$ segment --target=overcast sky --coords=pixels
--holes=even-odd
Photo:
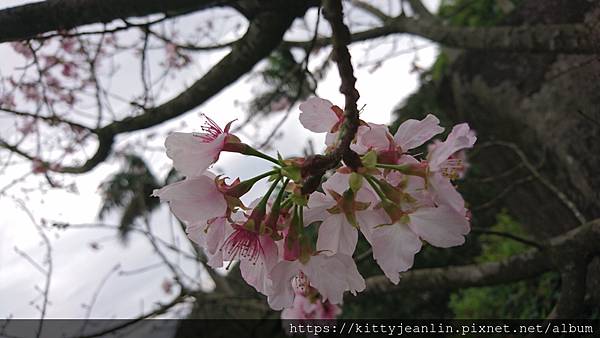
[[[65,231],[48,231],[52,243],[54,271],[51,284],[48,317],[61,318],[82,318],[88,310],[81,304],[89,304],[100,284],[104,284],[89,315],[94,318],[122,318],[133,317],[151,309],[156,301],[167,301],[172,297],[161,290],[161,282],[170,275],[166,268],[152,269],[140,274],[124,275],[115,272],[105,279],[118,264],[120,272],[154,265],[160,261],[144,238],[134,233],[127,247],[120,243],[114,230],[92,229],[69,229]],[[35,189],[39,178],[27,181],[13,190],[10,196],[0,196],[0,317],[35,318],[39,316],[39,288],[43,287],[44,275],[18,254],[15,248],[28,254],[39,263],[43,262],[44,252],[40,237],[28,216],[14,200],[21,199],[37,218],[79,224],[99,223],[96,217],[100,203],[98,184],[118,168],[119,161],[109,161],[87,174],[64,178],[66,182],[76,182],[78,194],[58,189],[42,192]],[[361,95],[360,105],[367,104],[362,118],[370,122],[385,123],[391,120],[390,111],[418,86],[418,74],[410,72],[416,55],[410,53],[391,58],[373,73],[369,67],[358,68],[355,75],[358,79],[357,87]],[[150,130],[162,136],[152,142],[161,148],[167,131],[174,130],[189,132],[198,130],[201,122],[199,112],[205,113],[222,125],[236,118],[243,120],[245,110],[235,102],[247,102],[252,96],[252,89],[256,80],[244,77],[203,105],[179,118]],[[283,128],[285,136],[272,145],[285,156],[299,155],[310,137],[321,150],[323,137],[308,133],[302,129],[298,121],[298,111],[295,107]],[[215,168],[232,177],[248,178],[268,169],[270,165],[257,159],[247,159],[231,154],[222,158]],[[152,216],[153,229],[165,240],[185,244],[185,239],[180,231],[171,232],[172,219],[167,207],[163,207]],[[336,72],[331,71],[318,88],[318,95],[342,106],[344,98],[338,93],[339,80]],[[353,44],[351,51],[354,61],[365,60],[366,55],[373,60],[386,54],[384,48],[376,48],[371,44]],[[153,166],[153,170],[162,178],[169,169],[171,163],[162,150],[143,154]],[[0,46],[0,70],[2,75],[10,74],[12,67],[18,66],[20,60],[5,43]],[[242,134],[266,136],[283,115],[279,114],[260,123],[260,131],[251,126]],[[168,256],[196,281],[202,280],[202,271],[182,257]],[[197,78],[198,73],[190,72],[177,78],[180,83],[172,85],[164,94],[165,99],[170,97]],[[436,49],[433,45],[418,52],[417,65],[427,68],[434,60]],[[6,171],[0,178],[0,188],[8,184],[30,167],[21,165]],[[196,70],[200,72],[223,56],[223,51],[197,61]],[[136,77],[129,76],[126,68],[117,86],[124,88],[139,85]],[[0,118],[0,135],[4,137],[10,134],[14,124],[10,119]],[[399,49],[429,44],[420,39],[401,39]],[[0,8],[27,2],[2,0]],[[104,222],[110,224],[117,224],[114,215]],[[249,198],[258,196],[261,188],[255,189]],[[182,20],[183,24],[194,21],[193,16]],[[437,1],[428,1],[429,8],[435,8]],[[131,136],[127,135],[118,142],[131,141]],[[33,188],[33,191],[21,192],[20,187]],[[99,250],[92,249],[91,243],[98,243]],[[313,57],[315,63],[325,55]],[[374,2],[374,4],[388,4],[383,0]],[[145,132],[135,137],[144,137]]]

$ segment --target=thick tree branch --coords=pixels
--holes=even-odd
[[[586,289],[587,261],[580,258],[580,261],[571,262],[567,265],[562,267],[561,276],[561,282],[560,295],[555,307],[549,317],[549,319],[570,319],[580,317],[583,312]]]
[[[446,289],[450,290],[471,287],[495,285],[513,282],[534,277],[551,270],[552,266],[543,253],[536,250],[530,250],[525,253],[516,255],[501,261],[467,265],[438,268],[419,269],[411,270],[401,274],[401,280],[397,285],[393,285],[384,275],[367,278],[367,294],[406,290],[423,290]]]
[[[170,16],[176,16],[211,6],[222,4],[226,1],[208,0],[130,0],[126,1],[120,0],[50,0],[5,9],[0,11],[0,42],[23,40],[34,38],[40,34],[52,31],[69,30],[79,26],[97,23],[108,23],[114,20],[132,17],[137,17],[160,13]]]
[[[582,293],[585,293],[585,288],[576,291],[565,288],[576,286],[585,286],[585,270],[589,257],[600,253],[600,248],[597,244],[600,240],[600,219],[596,219],[550,240],[544,246],[549,248],[543,251],[531,250],[511,257],[502,261],[440,268],[417,269],[402,273],[400,283],[396,285],[391,284],[385,276],[368,277],[366,295],[370,294],[403,290],[422,290],[443,289],[450,290],[471,287],[488,286],[509,283],[537,276],[545,272],[553,270],[560,270],[563,281],[563,285],[561,297],[567,297],[556,306],[561,312],[557,316],[565,317],[565,313],[572,314],[576,312],[583,299]]]
[[[351,34],[351,42],[358,42],[391,35],[404,33],[417,35],[449,47],[480,50],[514,52],[537,53],[582,54],[596,54],[598,50],[593,27],[583,24],[572,24],[521,26],[475,27],[450,26],[437,21],[401,16],[392,19],[382,26]],[[306,48],[308,41],[287,41],[285,46]],[[330,44],[330,40],[327,38],[317,39],[316,47],[322,47]]]

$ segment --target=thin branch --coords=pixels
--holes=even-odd
[[[544,249],[543,245],[532,240],[527,239],[510,233],[505,232],[486,229],[478,228],[472,228],[471,233],[477,233],[486,235],[490,235],[508,238],[513,240],[536,248],[540,250]]]
[[[424,5],[421,0],[407,0],[414,13],[418,15],[420,18],[429,20],[433,20],[435,17]]]
[[[559,200],[569,209],[577,220],[582,224],[586,223],[585,217],[577,207],[575,203],[569,199],[566,195],[551,182],[542,175],[534,165],[530,162],[525,154],[516,144],[502,141],[496,141],[490,142],[481,147],[495,145],[502,146],[511,149],[521,160],[523,164],[531,173],[541,183],[553,193],[554,193]]]
[[[158,308],[152,311],[142,315],[136,318],[132,319],[108,329],[97,332],[90,334],[77,336],[77,338],[90,338],[103,337],[107,335],[118,331],[131,326],[135,324],[140,322],[145,319],[152,318],[165,313],[172,308],[177,305],[183,302],[187,297],[188,295],[180,294],[168,303],[164,304],[159,304]]]
[[[148,32],[153,36],[166,43],[174,45],[176,48],[194,52],[199,51],[210,51],[222,49],[231,47],[240,41],[239,40],[231,41],[233,42],[219,43],[220,44],[202,46],[189,43],[178,43],[155,31],[148,28]]]
[[[189,88],[171,100],[159,106],[145,110],[142,114],[113,122],[101,128],[95,130],[98,140],[98,147],[94,155],[83,164],[79,166],[51,167],[47,162],[42,161],[50,170],[63,173],[79,174],[88,172],[104,161],[111,153],[113,144],[116,136],[122,133],[149,128],[179,116],[202,104],[224,88],[236,81],[244,74],[251,70],[255,65],[279,45],[285,32],[291,24],[295,17],[304,13],[307,8],[303,5],[292,6],[281,4],[282,8],[271,9],[257,14],[253,19],[244,37],[234,45],[230,53],[226,56],[201,78]],[[5,143],[0,145],[30,160],[34,158],[15,147]]]
[[[86,310],[85,319],[81,329],[81,334],[83,334],[87,325],[89,319],[91,315],[93,307],[94,306],[99,295],[104,286],[111,276],[120,269],[120,264],[116,264],[105,276],[101,281],[94,292],[91,299],[89,304],[86,305]]]
[[[54,226],[58,228],[65,229],[67,228],[82,229],[96,228],[103,229],[119,230],[121,228],[117,225],[103,224],[77,224],[59,223],[55,223]],[[186,252],[174,246],[163,239],[155,235],[154,239],[159,243],[168,249],[179,254],[184,257],[191,260],[197,261],[197,257]],[[146,230],[132,226],[131,231],[141,234],[145,236],[151,235]]]
[[[534,175],[529,175],[522,178],[514,181],[510,184],[505,187],[501,192],[497,194],[490,200],[479,205],[474,206],[470,209],[473,211],[480,211],[494,206],[498,202],[504,198],[517,187],[529,182],[534,181]]]
[[[42,306],[40,310],[40,319],[36,331],[36,338],[42,337],[43,324],[46,314],[49,301],[49,294],[53,270],[52,247],[49,238],[42,227],[35,219],[32,212],[27,207],[23,201],[19,200],[14,200],[26,214],[36,229],[43,241],[44,245],[46,248],[46,261],[47,267],[46,271],[44,288],[42,290]]]
[[[388,20],[393,18],[392,17],[386,14],[378,8],[367,2],[362,1],[358,0],[352,0],[351,3],[356,7],[376,17],[383,23],[384,23]]]
[[[309,69],[309,64],[310,56],[314,49],[318,35],[318,31],[320,22],[321,12],[321,7],[319,7],[317,12],[317,16],[313,36],[312,43],[309,48],[305,52],[305,57],[303,63],[299,66],[303,66],[303,72],[299,73],[300,77],[300,81],[297,92],[293,100],[289,104],[287,109],[283,117],[279,121],[276,126],[272,129],[270,133],[267,137],[260,145],[257,149],[262,149],[270,143],[272,139],[277,133],[277,132],[283,125],[290,115],[292,111],[292,109],[300,98],[303,93],[304,82],[306,81],[306,75],[312,75]],[[295,72],[289,72],[288,76],[294,73]]]
[[[302,188],[302,193],[307,194],[316,190],[325,172],[337,166],[342,159],[349,168],[356,169],[361,166],[360,157],[350,149],[350,145],[355,136],[359,126],[359,114],[357,103],[360,96],[355,86],[356,81],[349,51],[347,46],[351,41],[351,35],[349,29],[343,22],[343,10],[341,0],[326,0],[324,4],[324,15],[331,25],[332,33],[333,60],[337,63],[338,71],[341,81],[340,92],[345,96],[344,121],[339,133],[339,141],[335,148],[327,155],[316,155],[308,158],[302,168],[303,174],[306,178]]]
[[[16,246],[15,245],[14,250],[16,253],[27,261],[39,271],[43,274],[46,275],[48,270],[44,268],[33,259],[30,255],[25,252],[21,250]]]
[[[10,108],[0,107],[0,111],[5,113],[23,117],[29,117],[46,121],[50,124],[56,124],[61,123],[66,124],[70,126],[75,129],[93,131],[93,129],[75,122],[70,121],[56,116],[44,116],[32,113],[20,111],[15,110]]]

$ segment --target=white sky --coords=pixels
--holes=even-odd
[[[69,229],[65,231],[49,231],[52,244],[54,268],[50,294],[48,317],[59,318],[81,318],[87,311],[81,304],[89,303],[102,280],[118,263],[122,270],[138,269],[160,261],[142,235],[133,234],[127,248],[120,244],[114,230]],[[38,318],[39,292],[35,289],[43,286],[44,276],[33,266],[16,253],[15,248],[28,253],[39,263],[43,262],[44,252],[39,235],[24,211],[20,209],[12,198],[0,196],[0,317]],[[66,177],[66,182],[76,182],[79,192],[75,194],[60,190],[20,192],[17,185],[12,194],[23,199],[28,209],[34,211],[35,217],[68,222],[72,224],[95,223],[100,203],[97,185],[118,167],[118,160],[103,164],[88,174]],[[388,123],[394,107],[417,88],[419,75],[410,72],[415,55],[411,53],[391,58],[372,74],[367,66],[356,69],[357,87],[361,95],[359,105],[366,104],[362,119],[373,122]],[[166,267],[130,276],[124,276],[114,273],[104,284],[91,312],[92,318],[128,318],[150,310],[156,301],[166,302],[172,297],[161,290],[161,282],[170,275]],[[244,77],[197,109],[151,130],[161,136],[153,142],[160,148],[168,130],[197,131],[201,120],[197,113],[204,112],[222,125],[236,118],[243,120],[244,110],[235,101],[247,102],[251,98],[254,81]],[[273,145],[285,156],[298,155],[310,137],[318,148],[323,142],[323,136],[306,133],[298,122],[298,111],[296,107],[282,129],[286,134]],[[215,168],[227,172],[226,176],[248,178],[268,169],[269,165],[259,160],[251,160],[230,154],[221,159]],[[330,71],[318,89],[318,95],[342,106],[343,98],[338,91],[339,81],[336,71]],[[171,215],[164,205],[153,217],[153,229],[164,239],[171,241]],[[384,48],[376,48],[371,44],[355,44],[350,48],[354,60],[365,60],[366,51],[373,60],[386,54]],[[170,167],[170,162],[163,151],[144,154],[162,179]],[[17,59],[7,45],[0,45],[0,70],[6,75]],[[278,114],[260,124],[260,130],[249,128],[245,131],[251,135],[258,133],[261,141],[282,116]],[[417,65],[427,68],[433,61],[436,54],[435,46],[418,51]],[[164,97],[169,97],[197,78],[197,73],[181,75],[179,83],[166,90]],[[198,266],[187,263],[183,257],[168,256],[191,276],[200,281]],[[21,166],[8,171],[0,179],[1,188],[30,168]],[[138,80],[127,71],[116,85],[117,90],[134,85]],[[410,40],[405,38],[400,41],[399,50],[428,43],[419,39]],[[0,135],[4,137],[13,127],[12,121],[0,118]],[[224,53],[216,54],[202,60],[198,69],[208,68],[205,64],[216,62]],[[26,1],[3,0],[0,7],[9,7]],[[182,232],[176,231],[175,237],[179,243],[186,244]],[[94,241],[100,244],[100,250],[93,250],[89,245]],[[432,9],[437,7],[437,0],[427,2]],[[23,186],[35,186],[36,180],[28,181]],[[373,4],[388,4],[385,0],[372,1]],[[256,197],[261,189],[254,189],[251,197]],[[123,146],[124,139],[131,139],[127,134],[118,145]],[[105,222],[115,224],[115,216]],[[320,55],[311,59],[316,61],[324,56]],[[143,133],[134,137],[142,138],[147,134]],[[180,128],[182,121],[186,124],[185,128]]]

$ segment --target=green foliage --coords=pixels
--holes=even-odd
[[[122,240],[126,241],[129,232],[137,218],[145,215],[155,209],[159,204],[159,199],[151,196],[154,189],[158,189],[161,186],[156,179],[143,159],[134,155],[126,155],[122,170],[113,175],[101,184],[99,188],[101,192],[103,203],[99,212],[99,218],[103,220],[110,211],[121,211],[119,231]],[[173,179],[173,175],[171,172],[167,180]]]
[[[442,0],[439,10],[438,15],[454,25],[467,26],[491,26],[498,25],[522,0]]]
[[[449,305],[457,318],[543,318],[547,316],[556,301],[559,278],[556,273],[547,273],[535,279],[522,281],[507,285],[465,289],[451,295]],[[521,243],[496,236],[486,236],[481,239],[481,254],[476,258],[477,262],[497,261],[529,249],[526,245]],[[506,212],[497,215],[497,224],[493,225],[492,230],[500,231],[522,236],[521,229],[518,223],[513,220]]]

